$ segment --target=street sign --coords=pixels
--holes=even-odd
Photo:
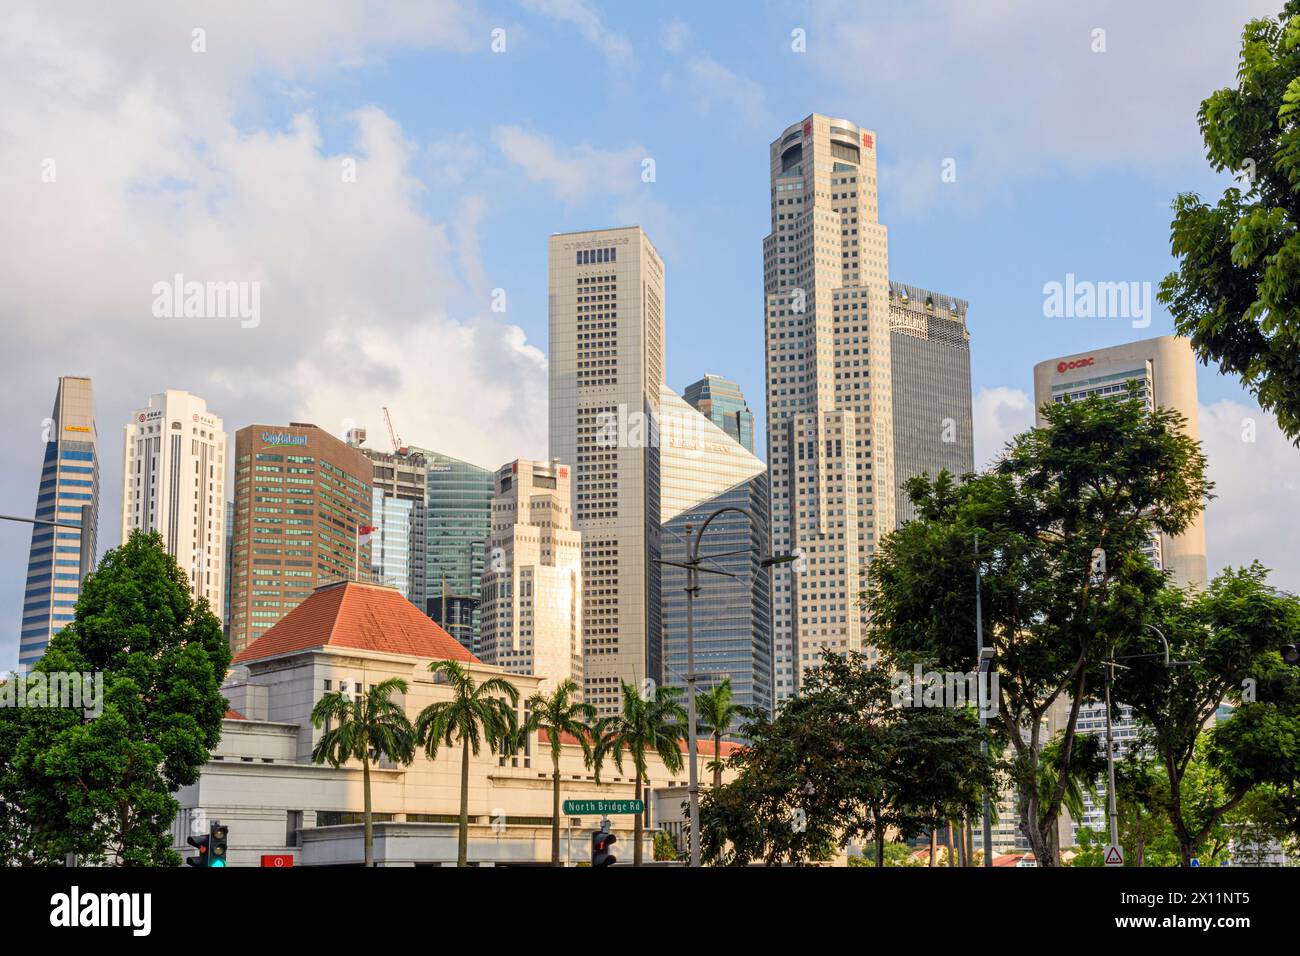
[[[1190,862],[1190,867],[1200,867],[1201,864],[1198,858],[1192,858]]]
[[[1116,866],[1122,867],[1124,863],[1123,849],[1121,845],[1115,844],[1109,844],[1106,849],[1104,860],[1107,867]]]
[[[644,800],[566,800],[563,804],[563,812],[568,815],[613,814],[638,814],[644,812]]]
[[[293,866],[293,858],[292,854],[263,854],[261,857],[261,866],[267,868],[281,868]]]

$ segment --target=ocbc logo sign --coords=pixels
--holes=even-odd
[[[1067,362],[1065,361],[1059,362],[1057,368],[1059,374],[1069,370],[1090,366],[1094,364],[1094,357],[1087,357],[1087,358],[1075,360]]]

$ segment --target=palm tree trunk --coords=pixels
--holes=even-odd
[[[721,744],[723,736],[719,733],[715,732],[714,737],[715,747],[714,764],[714,779],[713,784],[715,790],[720,788],[722,783]]]
[[[371,788],[370,765],[367,747],[362,757],[363,765],[364,853],[364,866],[369,867],[374,867],[373,832],[373,822]]]
[[[947,824],[947,866],[952,869],[955,865],[953,834],[952,819],[948,819]]]
[[[930,836],[929,855],[928,865],[933,868],[937,865],[936,856],[937,858],[937,828],[932,827]]]
[[[634,857],[633,866],[640,866],[642,862],[643,813],[637,813],[635,817],[634,830]],[[636,784],[635,791],[637,800],[642,800],[642,778],[639,769],[636,774]]]
[[[467,853],[468,819],[469,765],[470,755],[468,735],[462,740],[462,756],[460,802],[460,813],[458,839],[458,852],[457,867],[464,867],[468,866]]]
[[[561,807],[560,794],[561,790],[560,781],[560,769],[558,756],[553,756],[553,790],[552,855],[552,865],[558,867],[560,863],[560,811]]]

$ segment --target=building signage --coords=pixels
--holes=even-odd
[[[261,857],[261,866],[265,868],[284,868],[293,866],[293,856],[290,854],[263,854]]]
[[[611,814],[638,814],[644,812],[644,800],[624,800],[602,799],[600,800],[565,800],[563,806],[563,810],[566,815]]]
[[[1085,358],[1076,360],[1059,362],[1057,366],[1058,373],[1063,373],[1070,370],[1092,366],[1095,360],[1092,356]]]
[[[262,432],[261,438],[264,444],[268,446],[306,446],[309,438],[305,435],[295,435],[287,433]]]
[[[862,135],[862,144],[865,149],[874,149],[874,137],[869,133],[864,132]]]

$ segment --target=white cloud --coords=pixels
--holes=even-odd
[[[521,5],[529,11],[571,24],[577,27],[584,39],[601,50],[611,63],[624,63],[633,57],[632,46],[628,40],[619,33],[607,29],[599,13],[583,0],[521,0]]]
[[[1286,440],[1272,416],[1255,407],[1228,400],[1198,407],[1199,423],[1210,479],[1215,482],[1215,499],[1208,504],[1205,517],[1207,552],[1211,575],[1226,566],[1245,566],[1256,558],[1273,571],[1271,584],[1300,594],[1300,539],[1293,533],[1300,504],[1300,451]]]
[[[95,385],[101,459],[101,544],[111,547],[119,538],[121,423],[156,390],[181,387],[202,395],[231,432],[252,422],[312,421],[334,432],[345,417],[380,428],[379,405],[390,405],[406,439],[490,467],[520,455],[545,456],[545,358],[517,327],[491,311],[477,241],[484,200],[463,187],[440,198],[454,216],[446,225],[421,212],[428,188],[415,170],[430,155],[381,109],[366,108],[344,117],[353,137],[340,152],[325,147],[317,117],[302,110],[285,126],[252,125],[247,85],[254,75],[276,88],[297,89],[300,78],[378,56],[396,46],[461,49],[471,42],[471,21],[449,2],[321,6],[304,2],[273,4],[83,6],[80,12],[34,4],[11,5],[0,41],[0,210],[0,244],[5,248],[0,289],[7,348],[0,397],[17,438],[0,449],[0,499],[20,513],[32,504],[43,446],[37,440],[60,374],[89,374]],[[236,319],[157,319],[151,314],[152,286],[179,273],[192,280],[260,282],[261,323],[245,330]],[[9,528],[0,562],[0,580],[22,581],[28,537]],[[1,593],[0,664],[13,660],[19,590]],[[191,26],[206,28],[207,54],[190,52]],[[54,160],[55,182],[42,182],[46,158]],[[344,161],[355,162],[355,182],[344,176]]]
[[[632,145],[620,150],[600,149],[585,143],[574,146],[561,146],[546,136],[528,131],[516,126],[499,126],[492,131],[492,139],[508,160],[522,167],[529,180],[546,186],[554,195],[565,203],[574,204],[604,195],[627,195],[642,186],[643,161],[647,158],[647,151],[641,145]]]
[[[974,395],[972,408],[974,457],[977,471],[985,469],[1015,435],[1034,427],[1034,408],[1031,396],[1025,390],[1004,386],[982,388]]]

